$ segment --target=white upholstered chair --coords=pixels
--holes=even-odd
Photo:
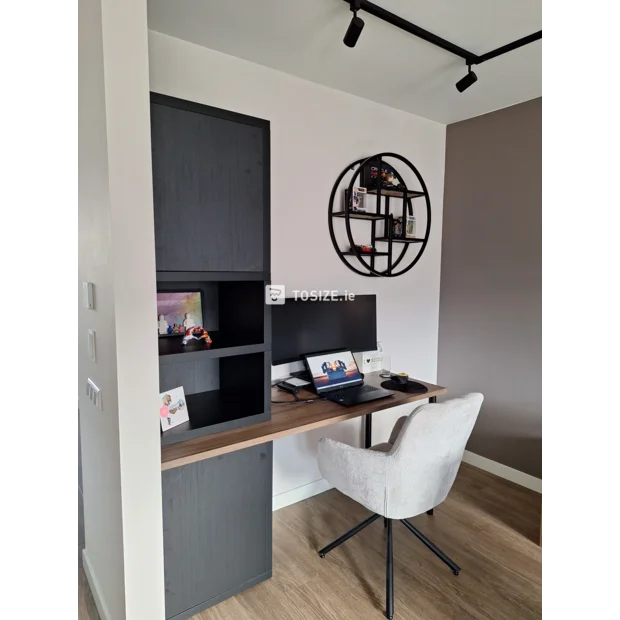
[[[373,515],[318,552],[321,558],[383,515],[387,531],[386,594],[386,617],[393,618],[393,574],[392,519],[399,520],[458,575],[460,568],[405,519],[425,513],[432,514],[433,509],[444,501],[453,484],[460,465],[467,441],[472,431],[483,401],[482,394],[472,393],[439,404],[431,403],[420,406],[409,415],[398,420],[387,443],[376,445],[369,449],[356,448],[333,440],[322,438],[319,443],[318,462],[321,473],[335,488],[372,511]]]

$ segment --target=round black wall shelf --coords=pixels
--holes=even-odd
[[[431,227],[431,208],[429,195],[424,180],[413,164],[397,153],[384,152],[354,162],[345,168],[336,180],[330,195],[328,218],[330,237],[338,255],[347,267],[359,275],[370,277],[394,277],[402,275],[408,271],[419,261],[427,246]],[[426,225],[422,235],[417,229],[415,237],[406,237],[406,226],[407,216],[413,216],[412,200],[423,197],[426,207]],[[360,250],[353,237],[351,226],[351,219],[370,222],[370,251],[365,252]],[[368,195],[376,195],[376,206],[374,212],[367,209],[363,212],[353,210],[353,187],[366,187]],[[408,190],[403,178],[392,164],[385,161],[386,158],[399,161],[412,171],[422,190]],[[341,249],[336,238],[334,224],[337,220],[344,221],[350,249],[346,250]],[[344,179],[351,172],[353,173],[346,189],[343,210],[335,210],[334,204]],[[382,179],[383,170],[390,170],[400,182],[398,186],[390,185]],[[399,216],[401,234],[395,236],[394,223]],[[398,201],[395,212],[391,211],[390,199]],[[413,253],[407,254],[413,248]]]

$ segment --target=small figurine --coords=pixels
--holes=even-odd
[[[189,341],[194,339],[199,340],[204,340],[207,345],[212,344],[212,340],[209,335],[206,329],[200,326],[196,326],[186,331],[181,345],[187,345]]]
[[[173,329],[172,325],[168,325],[167,332],[167,334],[171,334],[173,333]]]
[[[175,323],[173,327],[173,333],[176,334],[180,333],[180,329],[178,325]]]
[[[169,325],[165,318],[163,314],[160,314],[158,318],[158,332],[160,335],[164,335],[168,333]]]
[[[194,327],[195,325],[194,321],[191,317],[190,313],[185,313],[183,322],[182,324],[185,331]]]
[[[376,250],[373,246],[363,245],[356,245],[350,248],[353,253],[355,247],[360,253],[364,253],[368,254],[372,253]]]

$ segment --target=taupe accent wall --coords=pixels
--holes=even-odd
[[[467,447],[470,451],[537,477],[542,477],[541,466],[541,162],[542,99],[535,99],[518,105],[448,126],[447,134],[441,277],[438,372],[438,382],[448,387],[451,396],[479,390],[486,397],[482,410]]]

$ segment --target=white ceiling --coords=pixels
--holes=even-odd
[[[542,96],[542,42],[538,41],[474,68],[479,81],[460,95],[454,85],[466,72],[464,61],[362,11],[365,27],[355,48],[347,47],[341,42],[352,14],[344,0],[148,0],[149,28],[182,39],[372,100],[443,123],[451,123]],[[541,0],[374,0],[376,4],[476,54],[482,54],[542,28]]]

